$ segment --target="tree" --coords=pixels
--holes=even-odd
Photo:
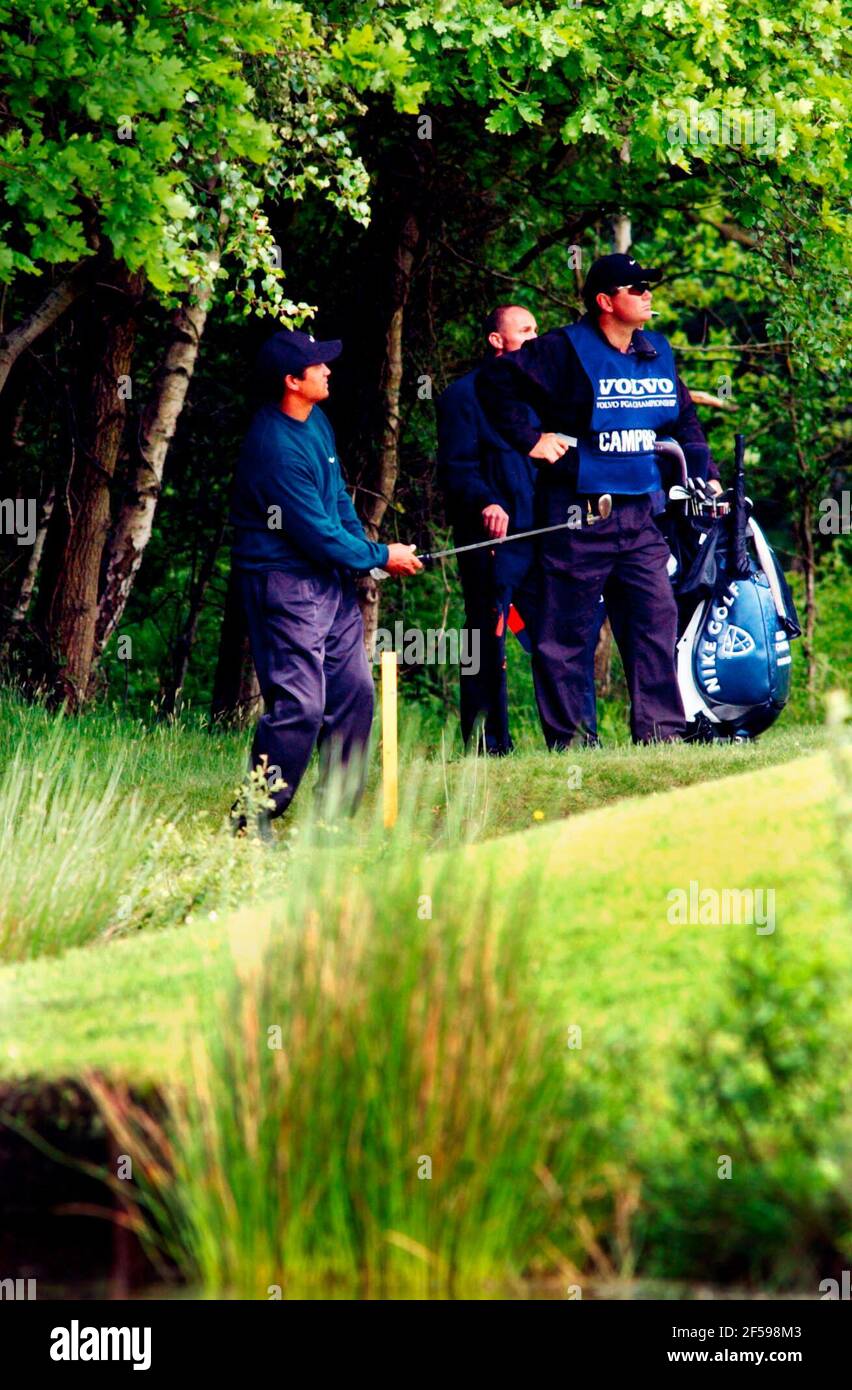
[[[814,9],[800,0],[779,16],[770,0],[733,13],[690,0],[673,8],[666,0],[628,0],[616,8],[579,5],[502,4],[499,0],[446,0],[442,3],[391,0],[382,10],[405,30],[417,77],[425,84],[430,137],[481,174],[482,197],[517,173],[519,143],[563,193],[559,218],[581,230],[584,214],[625,234],[631,214],[655,207],[691,209],[706,203],[717,208],[719,235],[754,252],[779,291],[768,329],[786,342],[799,371],[822,371],[828,355],[842,368],[849,354],[849,293],[825,299],[825,284],[849,282],[850,170],[843,129],[851,92],[843,38],[848,6],[843,0]],[[394,383],[367,449],[373,463],[357,471],[360,510],[371,530],[395,495],[402,414],[399,403],[400,343],[414,262],[406,251],[405,297],[389,308],[382,382]],[[435,250],[415,213],[419,193],[409,180],[408,247],[416,240],[423,262]],[[379,191],[389,149],[410,139],[399,122],[387,121],[384,143],[371,164]],[[556,215],[542,231],[540,220],[518,267],[560,234]],[[442,202],[438,181],[447,164],[428,175],[432,224]],[[495,286],[522,286],[523,280],[491,264]],[[511,137],[502,160],[480,131]],[[374,625],[378,592],[367,592],[368,625]],[[367,5],[341,4],[333,13],[366,14]],[[460,152],[456,137],[467,125],[468,148]],[[479,112],[480,134],[470,129],[470,112]],[[813,491],[800,480],[798,497]],[[810,534],[802,514],[799,534]],[[800,549],[808,570],[808,545]]]
[[[0,342],[0,366],[7,368],[105,273],[109,279],[134,278],[134,294],[143,292],[173,312],[130,490],[114,530],[103,591],[99,580],[109,531],[105,484],[115,470],[117,404],[109,416],[109,456],[102,461],[98,431],[85,444],[87,482],[65,489],[74,515],[54,511],[55,530],[68,523],[65,547],[53,570],[57,592],[39,596],[56,688],[70,706],[84,702],[91,688],[93,664],[118,621],[150,533],[167,449],[182,407],[211,304],[218,294],[227,311],[268,314],[285,323],[303,319],[311,306],[289,301],[283,293],[281,256],[259,207],[266,187],[298,196],[311,184],[325,188],[336,203],[361,216],[359,168],[335,128],[338,107],[355,87],[392,91],[400,105],[415,104],[419,89],[406,87],[408,61],[395,35],[369,26],[332,35],[297,4],[225,3],[213,15],[185,3],[137,5],[129,16],[122,6],[71,0],[49,7],[31,0],[21,5],[0,4],[6,35],[0,67],[9,94],[0,137],[0,179],[9,212],[0,259],[0,277],[14,285],[53,266],[70,269]],[[132,341],[116,357],[103,345],[104,380],[91,390],[120,392],[114,366],[130,381]],[[274,97],[288,86],[292,144],[277,140]],[[332,173],[311,159],[316,147]],[[263,83],[249,81],[251,65]]]
[[[579,273],[565,262],[565,243],[581,243],[585,258],[606,247],[618,220],[669,269],[669,306],[704,313],[707,333],[676,344],[697,367],[702,390],[720,348],[738,361],[738,408],[753,413],[757,468],[795,500],[805,566],[807,515],[837,455],[848,352],[849,169],[842,124],[850,93],[842,46],[846,0],[811,7],[797,0],[779,17],[768,0],[734,13],[696,1],[626,0],[619,8],[471,0],[340,4],[263,6],[233,1],[211,15],[185,4],[121,6],[0,2],[10,36],[0,62],[11,100],[0,116],[0,180],[8,201],[0,272],[8,282],[6,346],[9,361],[26,338],[26,357],[76,399],[82,387],[72,349],[95,283],[138,272],[145,276],[127,424],[109,492],[112,529],[99,566],[93,664],[120,617],[154,530],[155,507],[168,481],[163,465],[212,316],[236,337],[247,317],[297,323],[317,304],[341,318],[346,340],[358,339],[357,364],[345,363],[332,402],[359,509],[370,528],[388,534],[405,505],[405,527],[426,525],[434,425],[418,384],[425,375],[437,388],[469,359],[476,337],[475,314],[498,298],[530,296],[550,315],[573,316]],[[825,371],[834,372],[841,398],[824,411],[816,466],[811,405]],[[757,367],[769,363],[778,389],[774,439],[758,403]],[[45,544],[37,607],[62,581],[55,546]],[[65,496],[69,468],[42,482],[40,500]],[[30,570],[16,554],[11,610]],[[283,264],[298,287],[294,304],[282,292]],[[712,428],[723,444],[731,422],[720,416]],[[795,404],[797,443],[786,447]],[[67,421],[68,455],[77,442]]]

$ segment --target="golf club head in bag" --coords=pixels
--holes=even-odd
[[[765,731],[780,715],[788,699],[792,664],[790,641],[802,634],[792,597],[777,559],[753,517],[745,489],[743,435],[736,436],[736,477],[727,514],[686,515],[683,506],[672,506],[666,527],[675,534],[680,566],[673,579],[679,609],[678,680],[691,737],[703,741],[718,739],[748,740]]]

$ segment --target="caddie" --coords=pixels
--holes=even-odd
[[[253,739],[250,766],[263,768],[273,807],[259,818],[258,832],[268,838],[270,821],[287,809],[305,772],[315,745],[320,747],[324,775],[333,762],[354,767],[357,797],[372,720],[374,689],[353,576],[379,566],[391,575],[412,574],[423,568],[413,546],[369,541],[345,487],[332,428],[319,403],[329,398],[330,363],[342,353],[341,341],[318,341],[305,332],[281,330],[263,345],[257,361],[258,384],[266,399],[253,418],[239,457],[233,487],[230,519],[234,529],[232,562],[238,572],[253,658],[265,706]],[[234,808],[235,831],[245,830],[245,816]]]
[[[719,491],[718,474],[689,393],[676,371],[672,349],[665,337],[644,327],[652,316],[651,285],[662,279],[662,271],[644,268],[627,254],[600,257],[590,268],[583,291],[586,313],[577,323],[555,329],[483,365],[477,376],[476,390],[493,427],[517,449],[532,458],[540,468],[541,525],[554,525],[574,518],[576,524],[541,538],[541,584],[536,661],[539,707],[549,747],[557,749],[592,738],[583,716],[586,693],[585,656],[601,593],[619,619],[616,633],[629,691],[631,732],[635,742],[680,739],[686,726],[675,673],[676,607],[668,572],[670,552],[653,518],[665,485],[653,444],[660,437],[674,438],[683,448],[691,475],[714,480],[713,489]],[[542,424],[530,425],[530,407]]]

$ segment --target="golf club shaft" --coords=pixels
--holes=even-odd
[[[433,560],[450,557],[455,555],[517,540],[531,538],[567,527],[572,523],[566,522],[552,526],[537,529],[454,548],[440,552],[428,553],[428,559]],[[578,439],[556,431],[558,437],[569,447],[576,447]]]
[[[482,541],[438,552],[427,552],[417,558],[432,560],[451,557],[459,554],[504,544],[518,540],[531,538],[562,529],[576,524],[572,521],[567,521],[555,525]]]
[[[551,526],[540,528],[498,538],[491,538],[483,541],[449,549],[439,552],[425,552],[417,557],[428,565],[436,560],[495,546],[519,540],[532,538],[575,525],[573,520]],[[569,447],[577,447],[577,438],[557,432],[558,437]],[[376,568],[370,572],[376,579],[388,577],[386,571]]]
[[[506,536],[501,538],[494,538],[475,543],[438,552],[424,552],[416,557],[427,566],[436,560],[495,546],[518,540],[531,538],[577,525],[572,519],[555,525]],[[369,571],[374,579],[381,580],[388,578],[388,572],[377,567]]]

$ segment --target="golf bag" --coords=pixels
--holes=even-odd
[[[683,487],[673,486],[662,525],[674,557],[670,570],[678,608],[677,677],[688,724],[688,737],[702,741],[717,739],[751,740],[776,721],[788,700],[791,668],[790,641],[802,634],[790,590],[774,553],[751,515],[752,504],[745,494],[744,438],[736,436],[736,478],[733,490],[718,497],[690,495],[683,452],[673,441],[659,441],[657,450],[677,461],[683,473]]]

